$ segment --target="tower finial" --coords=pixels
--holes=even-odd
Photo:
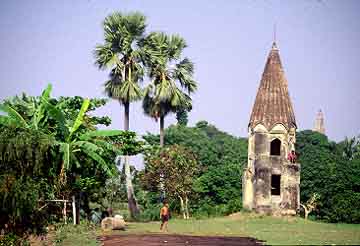
[[[276,21],[274,24],[274,38],[273,43],[276,43]]]
[[[276,40],[276,21],[274,24],[273,36],[273,40],[272,49],[277,49]]]

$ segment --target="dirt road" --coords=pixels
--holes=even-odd
[[[181,246],[185,245],[188,246],[228,246],[251,245],[262,245],[262,242],[253,238],[243,237],[219,237],[197,236],[176,235],[158,234],[148,234],[144,235],[118,235],[104,236],[100,238],[104,246],[126,246],[130,245],[139,246],[164,246],[162,245],[171,246]]]

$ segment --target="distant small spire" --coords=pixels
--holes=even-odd
[[[324,116],[322,111],[320,108],[317,114],[315,122],[314,131],[316,131],[320,133],[325,134],[325,133]]]

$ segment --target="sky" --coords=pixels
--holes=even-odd
[[[147,31],[163,31],[169,34],[178,34],[186,39],[188,46],[183,53],[195,63],[195,78],[199,85],[198,91],[193,96],[193,109],[189,116],[189,126],[201,120],[206,120],[220,129],[236,136],[246,137],[249,118],[266,60],[274,38],[274,27],[276,23],[276,38],[286,76],[299,130],[313,129],[316,113],[320,108],[324,112],[326,133],[331,140],[340,141],[346,136],[360,135],[360,95],[359,67],[360,51],[360,1],[350,1],[308,0],[304,1],[260,0],[197,0],[183,0],[179,1],[163,0],[61,0],[0,0],[0,100],[24,92],[31,95],[39,95],[49,82],[53,84],[53,97],[64,96],[105,97],[103,85],[108,75],[108,71],[99,71],[94,64],[93,51],[96,45],[102,43],[104,38],[102,24],[105,17],[115,11],[139,11],[147,16]],[[148,132],[158,133],[158,123],[144,115],[140,103],[131,104],[130,128],[140,134]],[[113,120],[112,128],[123,128],[123,108],[115,101],[111,101],[97,114],[108,114]],[[175,115],[171,115],[165,118],[166,126],[176,123]]]

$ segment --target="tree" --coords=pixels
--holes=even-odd
[[[178,145],[174,145],[166,148],[157,149],[153,152],[148,153],[145,158],[145,169],[142,178],[142,182],[149,190],[158,191],[162,185],[168,197],[173,198],[178,198],[180,202],[181,210],[184,219],[189,219],[189,211],[188,207],[189,203],[189,198],[193,191],[192,186],[198,171],[198,164],[193,153],[183,146]]]
[[[315,210],[318,205],[319,199],[320,199],[320,195],[316,193],[314,193],[308,201],[304,204],[300,204],[301,208],[302,206],[304,210],[304,218],[307,219],[308,219],[308,215],[313,211]]]
[[[62,198],[67,199],[74,194],[80,197],[80,203],[85,212],[89,212],[89,201],[98,202],[94,193],[105,185],[105,181],[116,171],[115,157],[120,154],[133,155],[141,151],[142,142],[136,140],[136,134],[130,131],[108,130],[98,130],[98,125],[108,125],[112,122],[109,117],[93,116],[89,113],[106,104],[105,99],[84,99],[80,97],[60,97],[59,99],[51,98],[51,84],[44,91],[40,97],[33,97],[25,95],[5,99],[0,105],[1,112],[0,119],[0,199],[2,203],[0,210],[0,230],[15,232],[20,235],[26,231],[41,232],[49,218],[50,206],[46,206],[46,200]],[[59,177],[60,172],[63,176],[63,182],[60,186]]]
[[[352,160],[343,155],[343,142],[337,144],[328,140],[326,136],[309,130],[305,130],[297,133],[297,144],[296,148],[300,155],[298,160],[301,164],[301,171],[300,196],[302,201],[306,201],[311,199],[314,193],[319,194],[318,205],[314,215],[318,218],[331,222],[336,222],[359,223],[360,219],[359,207],[360,201],[360,171],[359,167],[360,159],[356,154]]]
[[[142,91],[138,84],[143,78],[143,68],[141,64],[140,53],[137,44],[144,34],[146,26],[145,20],[145,16],[137,12],[126,15],[119,12],[116,12],[106,17],[103,24],[105,40],[104,44],[97,45],[94,52],[97,66],[101,69],[111,69],[110,78],[105,84],[105,90],[108,96],[119,101],[124,107],[124,130],[129,131],[129,121],[130,103],[142,98]],[[130,174],[130,170],[128,156],[125,156],[125,167],[127,178],[128,205],[132,218],[137,217],[139,213],[139,208],[133,190]]]
[[[190,94],[196,91],[197,87],[197,82],[193,79],[194,67],[193,63],[187,58],[182,59],[181,56],[186,44],[184,39],[177,35],[169,36],[161,32],[152,32],[142,40],[141,45],[143,52],[143,58],[149,73],[152,82],[145,90],[145,96],[143,102],[144,113],[155,119],[160,118],[160,147],[164,146],[164,118],[171,112],[176,112],[180,108],[191,108],[191,99]]]
[[[199,164],[199,172],[194,183],[195,196],[192,200],[192,208],[195,213],[200,213],[203,215],[220,215],[227,214],[238,211],[241,207],[241,180],[242,170],[247,159],[247,139],[235,137],[227,133],[221,131],[214,126],[205,121],[200,121],[193,127],[181,127],[177,125],[171,126],[166,129],[165,147],[176,144],[184,146],[191,150],[197,157]],[[157,145],[160,136],[148,134],[142,137],[152,145]]]
[[[340,143],[343,149],[343,157],[351,161],[352,159],[358,155],[360,155],[360,142],[359,138],[354,137],[349,139],[346,137],[344,141]]]
[[[176,117],[178,125],[185,126],[188,124],[188,112],[192,111],[191,110],[191,106],[190,108],[180,107],[179,107],[176,112]]]

